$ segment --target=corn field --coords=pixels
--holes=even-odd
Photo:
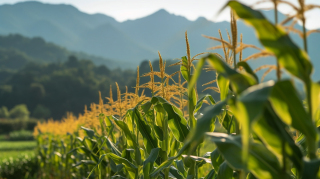
[[[313,68],[307,53],[307,35],[313,32],[306,32],[304,12],[319,6],[305,5],[303,0],[299,0],[300,5],[295,16],[278,23],[276,14],[276,23],[271,23],[258,11],[236,1],[229,1],[227,6],[231,8],[231,30],[226,41],[219,30],[220,37],[205,37],[222,44],[209,49],[222,49],[223,54],[213,53],[203,53],[191,56],[187,33],[185,34],[187,54],[174,64],[180,66],[180,71],[168,75],[165,70],[166,64],[159,53],[159,71],[154,71],[150,61],[150,73],[140,74],[138,67],[135,93],[121,92],[117,83],[117,94],[112,94],[112,86],[110,86],[110,96],[105,100],[100,96],[99,104],[93,104],[77,117],[71,114],[60,121],[51,120],[37,125],[34,132],[38,142],[38,157],[40,168],[36,178],[90,178],[167,179],[171,178],[184,179],[243,179],[247,178],[276,179],[307,179],[320,178],[320,145],[319,141],[320,111],[320,84],[311,80]],[[199,95],[195,86],[202,70],[214,70],[216,74],[209,83],[205,84],[208,89],[220,93],[220,101],[215,101],[211,95]],[[259,48],[252,45],[243,43],[242,36],[237,33],[237,20],[241,20],[255,29],[258,38],[264,48]],[[304,42],[304,49],[300,49],[289,37],[288,32],[294,30],[293,25],[285,26],[291,19],[295,25],[300,19],[303,23],[303,32],[299,32]],[[266,56],[276,57],[277,65],[266,64],[254,70],[248,65],[247,61]],[[294,84],[294,79],[303,82],[305,95],[303,101]],[[277,80],[263,82],[266,75],[272,70],[276,70]],[[247,47],[260,50],[245,59],[242,54]],[[139,77],[150,77],[150,82],[140,85]],[[280,0],[269,0],[276,6],[286,1]],[[284,71],[293,77],[287,80],[281,76]],[[261,79],[255,73],[261,70],[266,70]],[[151,97],[144,95],[145,88],[153,92]],[[174,75],[178,76],[178,81],[173,80]],[[160,77],[160,83],[154,79]],[[205,103],[208,107],[202,110]]]

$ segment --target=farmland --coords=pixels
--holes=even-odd
[[[21,152],[29,151],[30,156],[17,160],[17,165],[34,167],[21,167],[25,170],[15,173],[5,169],[3,177],[11,177],[15,174],[28,178],[99,178],[160,179],[176,178],[181,179],[253,179],[257,178],[268,179],[320,179],[320,83],[312,80],[311,76],[314,69],[308,55],[308,34],[318,31],[306,31],[304,11],[320,7],[313,5],[305,5],[303,0],[299,0],[299,7],[292,5],[297,11],[296,19],[301,21],[303,25],[302,31],[286,25],[292,18],[280,23],[275,13],[275,23],[268,21],[259,11],[235,1],[229,1],[227,5],[230,9],[230,31],[224,33],[219,29],[219,37],[204,36],[220,44],[210,49],[219,49],[222,53],[203,53],[192,55],[187,30],[185,34],[185,42],[186,54],[170,65],[162,58],[162,54],[158,51],[158,69],[149,61],[149,71],[141,74],[138,66],[134,87],[120,87],[118,83],[110,87],[108,97],[104,97],[99,91],[99,101],[84,107],[84,112],[78,115],[69,113],[60,120],[49,120],[37,123],[33,134],[36,142],[3,142],[0,146],[0,150],[10,152],[14,150]],[[263,48],[244,43],[242,34],[238,34],[237,22],[241,20],[251,26],[255,31]],[[205,91],[209,90],[214,91],[219,95],[218,99],[208,94],[199,91],[200,75],[208,72],[213,73],[211,81],[201,84]],[[262,57],[272,57],[277,60],[277,64],[265,64],[253,70],[247,61],[258,60]],[[294,31],[301,34],[302,48],[296,45],[289,36],[288,31]],[[244,58],[242,53],[250,47],[258,52]],[[265,76],[272,71],[276,72],[276,80],[265,81]],[[298,79],[305,88],[302,95],[295,83]],[[174,66],[179,67],[177,72],[167,73],[169,68]],[[256,73],[264,69],[264,73],[260,78]],[[7,160],[7,164],[14,168],[15,164]],[[279,1],[272,1],[276,10]],[[290,78],[285,78],[284,73],[290,74]],[[36,148],[35,155],[30,154]],[[142,78],[149,80],[142,82]]]

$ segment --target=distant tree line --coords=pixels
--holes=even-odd
[[[98,93],[100,90],[105,97],[109,92],[110,85],[114,85],[117,81],[122,91],[125,91],[125,86],[128,86],[130,90],[135,90],[129,87],[135,86],[135,72],[131,70],[123,70],[117,69],[111,70],[103,65],[99,66],[95,66],[91,60],[78,60],[75,56],[70,56],[66,62],[60,63],[41,64],[37,63],[28,63],[22,68],[15,71],[5,70],[0,70],[1,77],[3,78],[0,83],[0,106],[4,106],[11,109],[18,104],[25,104],[30,112],[31,117],[40,118],[45,118],[52,117],[55,119],[59,119],[69,111],[77,114],[83,111],[85,105],[89,105],[93,102],[97,102],[99,97]],[[114,93],[116,93],[116,89],[114,88]]]

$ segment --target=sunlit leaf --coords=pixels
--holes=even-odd
[[[258,178],[272,179],[283,178],[281,175],[282,171],[279,162],[275,156],[265,147],[261,144],[252,142],[250,142],[248,153],[247,163],[242,159],[243,147],[241,141],[241,136],[231,136],[226,134],[220,133],[206,133],[212,139],[210,140],[216,144],[219,151],[227,162],[235,169],[248,170],[254,174]]]
[[[251,9],[251,8],[236,1],[229,1],[228,5],[236,14],[240,18],[255,28],[258,38],[264,47],[275,55],[280,65],[284,67],[288,72],[304,81],[309,81],[312,70],[312,66],[306,53],[295,44],[290,38],[287,32],[286,32],[281,28],[268,21],[261,12]]]

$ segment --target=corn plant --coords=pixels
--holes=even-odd
[[[300,49],[290,38],[280,25],[272,24],[259,12],[236,1],[229,1],[227,5],[231,8],[231,37],[228,32],[229,42],[223,39],[221,31],[219,31],[220,38],[207,37],[222,44],[211,49],[223,49],[224,56],[215,53],[191,55],[187,33],[185,34],[187,54],[174,65],[180,65],[180,71],[170,75],[165,72],[166,65],[159,52],[159,72],[155,71],[150,62],[150,72],[141,76],[150,78],[150,82],[140,85],[140,76],[138,67],[135,93],[121,93],[117,84],[117,100],[113,99],[112,89],[105,105],[100,95],[99,104],[92,104],[89,110],[85,107],[85,112],[77,118],[70,114],[60,122],[50,121],[38,124],[35,133],[38,139],[38,147],[42,178],[105,178],[158,179],[162,178],[193,179],[203,178],[207,179],[258,178],[320,178],[319,130],[320,122],[320,85],[310,79],[313,67],[305,50]],[[282,69],[304,83],[305,99],[302,101],[292,80],[278,78],[277,82],[271,81],[259,83],[259,79],[255,72],[264,68],[268,68],[262,78],[273,69]],[[209,87],[220,94],[220,101],[216,102],[211,95],[202,95],[200,99],[195,85],[206,62],[210,66],[205,69],[216,71],[216,76],[206,85],[217,83],[216,87]],[[236,16],[254,28],[264,49],[242,43],[242,34],[238,43]],[[263,66],[253,71],[246,61],[261,56],[275,56],[278,66]],[[261,51],[242,60],[242,51],[247,48],[255,48]],[[211,148],[205,148],[205,137],[216,146]],[[146,97],[141,89],[150,88],[152,97]],[[200,116],[199,114],[204,103],[211,105]],[[177,83],[173,78],[176,74],[180,78]],[[204,56],[199,59],[195,59],[200,55]],[[156,82],[155,77],[161,79]]]

